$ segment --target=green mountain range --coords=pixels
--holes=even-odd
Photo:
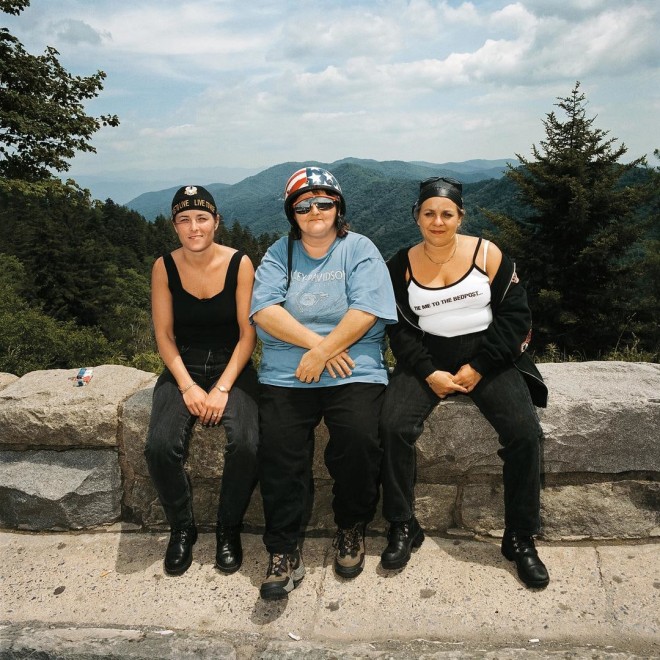
[[[283,191],[287,178],[303,165],[318,165],[331,171],[341,184],[347,203],[347,218],[352,229],[371,237],[386,258],[403,246],[417,240],[419,235],[411,215],[411,207],[417,195],[419,181],[432,176],[449,176],[464,182],[464,197],[467,215],[465,225],[467,232],[474,233],[481,231],[487,222],[479,210],[480,206],[493,210],[510,210],[516,194],[512,185],[503,175],[508,163],[517,164],[516,159],[486,160],[475,160],[458,163],[435,164],[423,162],[381,161],[347,158],[331,163],[309,162],[289,162],[276,165],[232,185],[220,183],[204,185],[215,197],[226,226],[231,227],[236,221],[256,235],[267,233],[284,234],[290,227],[283,211]],[[178,187],[142,194],[125,205],[152,221],[159,215],[169,217],[171,200]],[[199,182],[188,181],[181,184],[191,184]]]

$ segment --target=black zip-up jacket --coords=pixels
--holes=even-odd
[[[494,318],[485,333],[479,350],[469,363],[482,377],[511,364],[522,373],[528,386],[533,403],[539,407],[546,407],[548,390],[532,359],[526,352],[531,336],[531,313],[528,305],[526,291],[516,275],[515,263],[503,254],[501,264],[491,284],[491,306]],[[398,363],[417,374],[423,381],[436,370],[431,353],[424,340],[425,333],[419,326],[419,318],[409,306],[406,274],[408,267],[408,247],[397,252],[387,263],[395,294],[398,314],[398,323],[386,326],[391,348]]]

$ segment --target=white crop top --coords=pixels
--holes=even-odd
[[[489,279],[486,273],[486,260],[489,241],[484,241],[483,270],[476,265],[476,259],[481,242],[479,238],[471,267],[460,280],[450,286],[432,288],[421,285],[415,280],[411,270],[411,278],[408,284],[408,296],[411,309],[419,318],[419,325],[422,330],[430,334],[446,337],[453,337],[485,330],[490,324],[493,318],[490,304],[491,296]]]

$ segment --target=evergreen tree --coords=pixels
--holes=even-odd
[[[149,223],[150,235],[150,250],[154,258],[164,255],[174,250],[179,246],[179,242],[175,232],[172,226],[171,219],[162,215],[156,217],[153,223]]]
[[[598,357],[615,346],[623,334],[635,330],[634,317],[639,310],[630,275],[635,271],[644,255],[638,247],[647,227],[639,220],[639,209],[658,193],[656,177],[651,176],[636,184],[625,185],[628,173],[647,163],[643,157],[623,165],[619,162],[628,149],[594,125],[595,118],[586,117],[586,96],[580,92],[578,81],[568,97],[558,99],[556,106],[564,113],[565,119],[550,111],[544,122],[546,138],[532,148],[533,160],[517,155],[523,166],[508,169],[507,176],[518,186],[522,203],[530,210],[527,216],[516,220],[501,214],[487,213],[488,217],[499,230],[496,242],[519,262],[522,278],[527,286],[534,319],[536,349],[552,342],[568,355],[577,353],[583,357]]]

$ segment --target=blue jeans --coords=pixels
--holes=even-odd
[[[540,462],[542,430],[524,378],[516,368],[511,366],[482,379],[469,396],[499,435],[501,449],[497,452],[503,461],[505,527],[529,535],[537,534],[540,527]],[[381,476],[383,493],[383,515],[390,522],[406,521],[413,515],[416,472],[416,455],[415,442],[422,433],[425,420],[440,401],[428,385],[413,373],[397,368],[388,384],[380,422],[380,434],[384,452]]]
[[[333,482],[333,508],[335,523],[341,528],[347,528],[359,522],[369,523],[373,518],[379,498],[378,488],[381,454],[378,435],[378,422],[385,386],[380,384],[353,383],[344,385],[312,388],[291,388],[262,385],[260,410],[261,442],[259,449],[259,478],[266,523],[264,542],[269,553],[288,553],[296,549],[310,492],[310,471],[314,440],[314,430],[323,417],[329,432],[329,440],[325,450],[325,462]]]
[[[166,369],[158,379],[154,389],[153,401],[145,452],[148,469],[168,521],[173,529],[185,528],[194,523],[191,484],[184,467],[188,453],[189,443],[197,417],[190,414],[172,374]],[[240,375],[229,392],[228,401],[221,421],[227,438],[217,517],[218,525],[237,526],[241,524],[257,480],[257,468],[256,457],[259,439],[258,420],[258,386],[256,373],[249,364]],[[182,347],[180,353],[191,377],[197,384],[208,392],[217,381],[224,370],[230,356],[226,352]]]

